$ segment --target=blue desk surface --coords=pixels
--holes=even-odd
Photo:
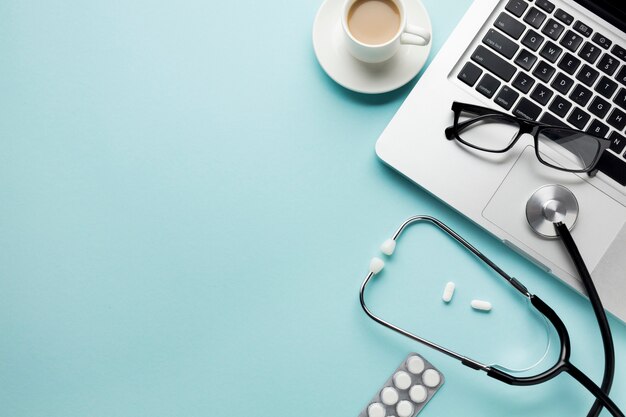
[[[312,52],[311,27],[320,1],[146,1],[59,1],[5,0],[0,3],[0,229],[0,413],[1,417],[146,416],[356,416],[409,350],[421,352],[444,372],[448,381],[424,411],[423,416],[584,416],[592,397],[565,375],[536,388],[508,387],[392,333],[366,319],[358,304],[357,292],[371,256],[403,219],[417,213],[434,214],[456,229],[557,309],[572,332],[573,360],[599,382],[602,350],[595,321],[586,300],[521,258],[449,208],[381,164],[374,155],[374,143],[412,86],[380,97],[359,96],[336,86],[320,69]],[[541,353],[542,328],[505,286],[435,231],[423,226],[409,236],[370,297],[375,308],[406,325],[481,360],[527,363]],[[434,54],[461,18],[470,1],[425,0],[434,26]],[[626,326],[611,318],[618,358],[613,398],[626,409]],[[487,298],[495,304],[489,316],[469,310],[470,298]],[[456,280],[459,288],[450,307],[441,304],[440,295],[446,281]]]

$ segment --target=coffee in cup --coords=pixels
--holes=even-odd
[[[356,0],[349,8],[347,20],[350,32],[355,39],[365,44],[372,45],[380,45],[385,43],[394,38],[399,30],[401,22],[400,10],[392,0]]]
[[[427,29],[417,26],[408,24],[405,13],[404,0],[345,0],[342,19],[342,25],[348,51],[356,58],[366,63],[377,63],[385,61],[392,57],[398,50],[401,44],[406,44],[423,46],[430,42],[430,33]]]

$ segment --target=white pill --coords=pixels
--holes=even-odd
[[[384,262],[379,258],[375,257],[371,259],[369,267],[369,272],[376,274],[380,272],[384,267]]]
[[[386,387],[381,391],[380,398],[381,396],[381,401],[386,405],[394,405],[398,402],[399,398],[399,395],[397,390],[392,387]]]
[[[380,246],[380,250],[386,255],[390,256],[394,253],[396,245],[396,241],[392,239],[388,239]]]
[[[394,385],[398,388],[402,390],[408,389],[410,387],[411,383],[411,378],[409,374],[404,371],[399,371],[394,374],[393,379]]]
[[[407,368],[410,372],[414,374],[418,374],[422,372],[424,369],[425,365],[423,359],[418,356],[412,356],[408,358],[406,362]]]
[[[386,412],[385,408],[382,404],[378,403],[372,403],[368,408],[368,417],[385,417]]]
[[[426,400],[427,396],[427,392],[426,388],[422,385],[415,385],[410,388],[409,393],[409,398],[416,403],[420,403]]]
[[[454,294],[455,286],[454,282],[448,282],[445,287],[443,292],[442,299],[443,301],[447,303],[451,301],[453,294]]]
[[[489,311],[493,308],[490,302],[482,300],[472,300],[471,303],[471,307],[477,310],[485,311]]]
[[[410,402],[406,400],[401,400],[396,407],[396,410],[398,417],[409,417],[413,414],[414,410],[413,404]]]
[[[422,380],[423,384],[429,387],[435,387],[440,384],[441,379],[440,375],[436,370],[432,369],[427,369],[422,375]]]

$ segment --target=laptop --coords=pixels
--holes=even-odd
[[[614,0],[476,0],[377,141],[376,152],[380,159],[496,236],[509,246],[582,293],[584,289],[563,246],[554,240],[537,236],[529,226],[525,214],[526,201],[541,186],[560,183],[574,193],[579,205],[579,216],[572,232],[607,310],[624,322],[626,317],[626,9]],[[444,136],[444,129],[453,124],[452,101],[457,101],[489,107],[527,119],[590,131],[610,139],[611,144],[601,157],[596,176],[560,171],[541,164],[535,155],[532,135],[524,135],[509,152],[497,154],[476,151]],[[567,151],[554,144],[541,150],[543,160],[559,161]]]

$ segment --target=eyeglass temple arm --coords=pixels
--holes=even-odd
[[[454,135],[455,128],[453,124],[452,126],[448,126],[444,131],[446,139],[450,140],[454,140],[455,138],[455,133]]]
[[[463,111],[471,114],[480,115],[484,115],[493,114],[510,116],[509,114],[498,110],[486,107],[462,102],[454,101],[451,106],[451,110],[455,112]]]

